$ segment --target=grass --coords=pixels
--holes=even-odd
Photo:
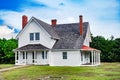
[[[13,67],[15,65],[13,64],[0,64],[0,69],[4,68]]]
[[[95,67],[82,67],[84,66],[80,67],[60,67],[44,66],[30,66],[22,68],[16,69],[14,69],[10,71],[2,72],[0,75],[3,77],[0,77],[4,80],[41,80],[40,78],[45,78],[43,79],[42,80],[120,80],[120,63],[103,63],[99,66]]]

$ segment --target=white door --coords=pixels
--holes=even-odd
[[[27,56],[26,54],[27,58],[27,64],[33,64],[33,52],[27,52]]]

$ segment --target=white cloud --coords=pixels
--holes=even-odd
[[[71,23],[78,22],[79,20],[79,15],[83,14],[84,21],[88,21],[90,24],[91,31],[95,36],[98,35],[102,35],[106,37],[107,38],[113,35],[116,37],[120,37],[118,34],[120,33],[118,30],[120,23],[117,23],[117,21],[112,19],[118,17],[116,16],[118,11],[117,12],[116,8],[118,5],[118,3],[114,0],[109,0],[109,3],[108,0],[93,0],[87,1],[89,0],[84,0],[85,3],[84,4],[80,3],[82,2],[74,3],[74,0],[53,0],[32,0],[35,1],[38,3],[42,3],[48,6],[48,7],[43,8],[37,7],[24,8],[24,11],[20,12],[10,11],[0,11],[0,17],[4,20],[6,24],[15,27],[13,28],[21,29],[21,16],[25,14],[26,15],[30,18],[32,16],[33,16],[42,20],[48,23],[50,23],[51,18],[52,19],[57,19],[58,21],[56,22],[61,23]],[[63,6],[58,5],[61,3],[65,3],[64,4]]]
[[[14,33],[14,29],[10,29],[5,25],[1,26],[0,27],[0,38],[7,38],[5,39],[15,38],[16,34]]]

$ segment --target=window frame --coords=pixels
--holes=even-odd
[[[45,58],[44,53],[44,51],[42,51],[42,59],[44,59]]]
[[[22,55],[23,53],[23,59],[25,59],[25,52],[23,51]]]
[[[40,34],[41,33],[37,32],[33,34],[35,34],[35,40],[40,40]]]
[[[67,59],[68,57],[67,56],[67,52],[62,52],[63,59]]]
[[[42,51],[42,59],[47,59],[48,52],[46,51]]]
[[[29,39],[30,41],[34,41],[34,33],[30,33],[29,35]]]
[[[16,56],[16,60],[20,59],[19,58],[19,54],[17,50]]]

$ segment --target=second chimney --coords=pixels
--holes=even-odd
[[[83,18],[81,14],[79,17],[79,29],[80,35],[83,35]]]
[[[54,26],[57,24],[57,20],[56,19],[52,19],[54,20],[51,20],[51,25]]]
[[[22,18],[22,30],[24,28],[28,21],[28,17],[25,15],[23,15]]]

